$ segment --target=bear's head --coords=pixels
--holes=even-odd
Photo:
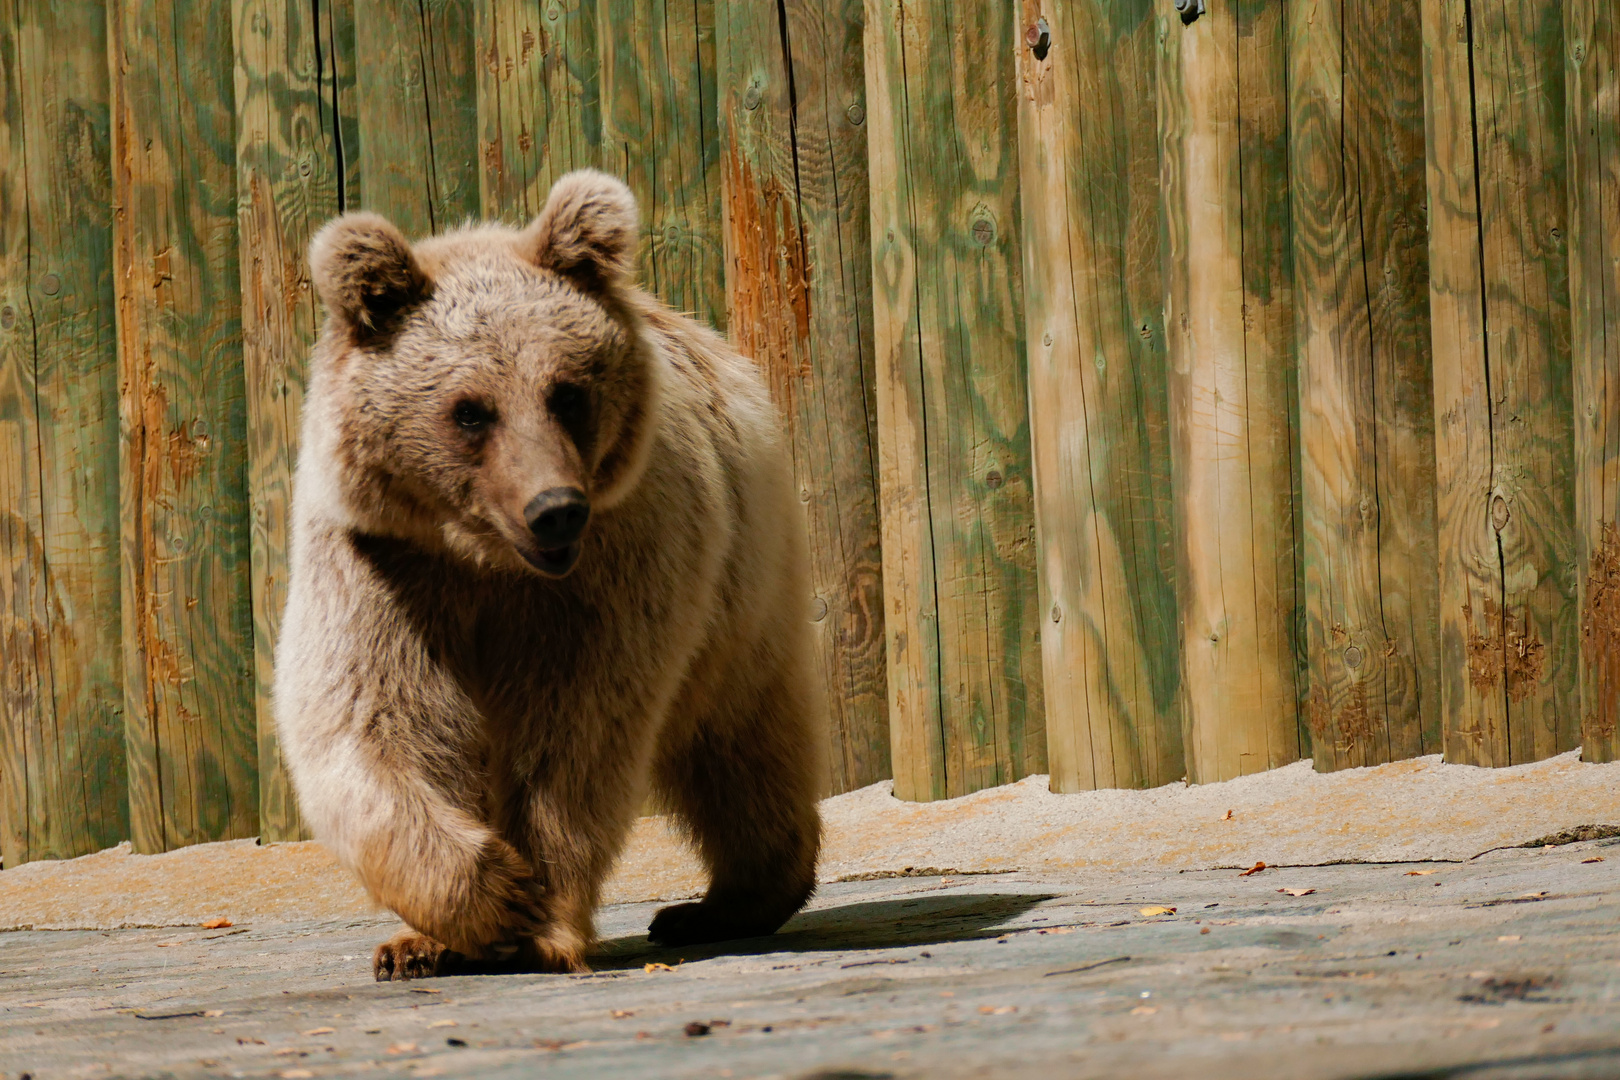
[[[557,181],[541,214],[527,228],[471,227],[412,246],[384,217],[352,213],[330,222],[311,242],[310,260],[314,283],[329,315],[317,356],[311,395],[314,452],[322,455],[333,508],[357,531],[407,538],[486,565],[527,568],[549,576],[567,575],[579,558],[591,517],[626,497],[643,468],[656,423],[660,358],[646,337],[630,272],[638,224],[637,206],[626,185],[602,173],[582,170]]]

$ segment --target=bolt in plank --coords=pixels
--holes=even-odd
[[[132,838],[136,851],[148,852],[257,834],[259,802],[247,486],[246,392],[243,378],[236,206],[236,141],[231,5],[227,0],[110,0],[109,15],[114,206],[113,251],[120,391],[123,651]]]
[[[1056,792],[1163,785],[1184,777],[1178,628],[1171,521],[1170,459],[1160,251],[1156,86],[1157,24],[1148,0],[1023,0],[1019,49],[1025,288],[1032,442],[1040,560],[1042,632],[1051,786]]]
[[[355,55],[365,59],[355,65],[363,207],[389,217],[407,236],[420,237],[441,233],[480,216],[480,184],[475,47],[475,6],[471,0],[422,0],[412,3],[354,3]]]
[[[796,485],[808,516],[813,596],[805,597],[830,717],[830,790],[835,793],[862,787],[891,776],[883,626],[882,566],[876,479],[877,442],[871,318],[871,275],[861,0],[786,0],[781,7],[732,0],[717,8],[727,296],[732,341],[761,365],[786,423]]]
[[[1620,718],[1620,11],[1606,0],[1565,0],[1565,44],[1570,175],[1568,191],[1578,536],[1578,583],[1580,587],[1581,736],[1583,761],[1611,761],[1620,756],[1617,722]]]
[[[312,233],[347,205],[354,188],[346,171],[349,157],[358,153],[355,122],[353,8],[347,0],[234,0],[236,61],[238,224],[240,250],[244,374],[247,391],[255,661],[255,705],[260,773],[260,840],[306,839],[280,748],[271,701],[275,647],[289,579],[289,516],[306,362],[319,330],[321,315],[308,273],[306,251]]]
[[[1304,516],[1305,619],[1309,681],[1306,717],[1317,771],[1373,765],[1440,751],[1439,601],[1436,577],[1434,416],[1430,348],[1420,0],[1373,0],[1344,6],[1289,0],[1290,171]]]
[[[880,495],[892,757],[897,797],[919,801],[956,796],[1046,770],[1046,758],[1022,294],[1015,59],[1017,10],[1010,5],[958,5],[939,0],[871,0],[867,5],[866,56]]]
[[[69,858],[114,845],[128,836],[119,619],[117,362],[112,278],[106,13],[101,3],[0,2],[0,331],[0,692],[0,859],[7,868],[40,858]]]
[[[1295,610],[1299,590],[1298,487],[1291,250],[1287,184],[1287,72],[1283,7],[1263,0],[1210,4],[1206,15],[1185,26],[1171,13],[1160,14],[1159,95],[1175,522],[1177,529],[1188,774],[1193,783],[1223,780],[1284,765],[1301,755]]]
[[[526,222],[539,213],[554,182],[570,170],[601,165],[602,114],[598,40],[599,0],[492,0],[479,6],[476,45],[481,197],[484,215]]]
[[[1497,767],[1532,761],[1575,748],[1579,744],[1578,627],[1569,269],[1565,240],[1567,175],[1562,5],[1555,0],[1423,0],[1430,223],[1430,283],[1436,425],[1443,742],[1448,761]]]

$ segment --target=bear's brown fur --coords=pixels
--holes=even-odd
[[[412,930],[377,948],[378,979],[436,973],[461,957],[558,970],[583,970],[600,888],[649,789],[686,826],[712,877],[704,899],[660,910],[648,931],[653,940],[675,945],[772,932],[811,895],[819,840],[820,708],[808,656],[806,551],[778,420],[754,365],[706,328],[665,308],[629,280],[638,213],[627,187],[602,173],[566,175],[529,228],[471,227],[413,245],[380,216],[352,213],[325,226],[310,247],[314,282],[330,314],[313,358],[293,505],[292,575],[277,664],[275,699],[280,734],[306,822]]]

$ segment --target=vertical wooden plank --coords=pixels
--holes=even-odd
[[[306,360],[318,332],[320,315],[304,257],[312,232],[347,204],[346,159],[359,148],[343,140],[354,108],[352,7],[327,0],[234,0],[237,116],[237,211],[242,279],[243,360],[247,397],[255,662],[255,704],[260,781],[260,840],[302,839],[305,835],[280,751],[271,701],[275,645],[288,582],[289,512]]]
[[[732,341],[762,365],[788,426],[795,478],[809,521],[813,596],[807,597],[831,719],[830,790],[839,793],[887,778],[891,774],[884,653],[881,550],[875,469],[877,449],[871,319],[871,274],[862,44],[863,11],[860,0],[786,0],[780,8],[741,0],[726,0],[717,10],[727,295]]]
[[[1306,717],[1318,771],[1377,764],[1440,750],[1434,489],[1434,419],[1430,362],[1420,0],[1376,0],[1348,5],[1289,0],[1290,167],[1304,507],[1305,616],[1310,683]]]
[[[478,129],[473,0],[420,0],[414,3],[356,3],[354,16],[357,64],[357,104],[364,206],[388,217],[408,235],[423,236],[445,231],[480,215],[480,183],[477,159]]]
[[[598,0],[493,0],[479,5],[476,46],[481,198],[484,215],[525,221],[538,214],[555,179],[573,169],[599,166],[602,137],[601,86],[598,45]]]
[[[114,213],[113,252],[118,334],[121,434],[122,609],[132,836],[137,852],[160,851],[192,843],[256,835],[258,822],[257,741],[253,697],[253,637],[246,467],[246,406],[242,366],[235,182],[234,65],[230,0],[112,0],[109,7]]]
[[[726,322],[715,55],[715,0],[598,0],[602,127],[600,167],[625,179],[641,204],[643,236],[639,262],[643,284],[679,311],[691,312],[724,331]]]
[[[1173,468],[1187,725],[1186,752],[1190,780],[1206,783],[1273,768],[1295,759],[1301,751],[1294,613],[1298,571],[1294,423],[1292,275],[1287,203],[1285,30],[1282,5],[1256,0],[1217,4],[1190,26],[1161,14],[1159,90]]]
[[[1581,623],[1581,712],[1583,761],[1614,761],[1620,754],[1617,723],[1620,719],[1620,11],[1608,0],[1565,0],[1565,44],[1570,175],[1568,189],[1575,424],[1576,500]]]
[[[1448,761],[1499,766],[1536,760],[1579,745],[1577,598],[1566,202],[1565,111],[1561,5],[1554,0],[1423,0],[1430,221],[1430,271],[1436,425],[1443,738]]]
[[[872,206],[873,278],[885,609],[895,793],[905,799],[938,799],[1012,781],[1046,766],[1028,409],[1024,363],[1014,52],[1021,32],[1011,5],[956,5],[937,0],[868,0],[866,66]]]
[[[68,858],[112,845],[128,836],[122,682],[118,642],[117,377],[112,285],[106,15],[100,3],[57,4],[6,0],[0,3],[0,323],[0,658],[0,859],[7,868],[38,858]]]
[[[1022,0],[1020,63],[1020,144],[1031,429],[1039,542],[1048,751],[1053,791],[1156,786],[1184,777],[1178,629],[1170,516],[1170,465],[1159,226],[1159,173],[1155,89],[1157,23],[1149,0]],[[1047,52],[1038,58],[1042,20],[1049,29]]]

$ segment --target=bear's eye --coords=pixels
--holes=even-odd
[[[576,385],[563,383],[557,386],[551,391],[548,402],[549,408],[564,424],[576,423],[584,419],[589,406],[589,395],[584,389]]]
[[[461,401],[452,410],[452,417],[455,423],[464,430],[471,432],[483,431],[495,420],[494,414],[488,409],[474,401]]]

